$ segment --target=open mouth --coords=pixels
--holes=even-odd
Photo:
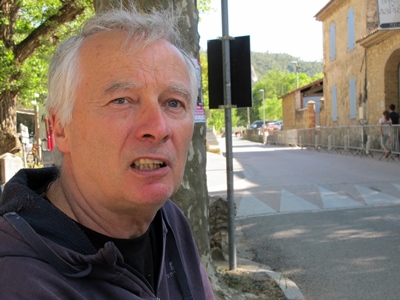
[[[130,166],[134,168],[134,169],[143,170],[153,170],[161,168],[166,166],[166,164],[162,161],[158,160],[146,159],[140,159],[136,161]]]

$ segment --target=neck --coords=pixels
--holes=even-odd
[[[127,211],[111,210],[87,199],[81,195],[77,195],[70,191],[79,190],[69,188],[63,180],[60,178],[52,183],[46,192],[47,198],[60,210],[69,217],[86,227],[101,234],[115,238],[126,239],[136,238],[144,234],[148,229],[155,216],[156,212],[154,209],[148,211],[144,210],[136,211]]]

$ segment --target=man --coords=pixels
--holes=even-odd
[[[399,121],[399,115],[395,111],[396,106],[394,104],[390,104],[389,107],[389,116],[392,122],[392,125],[394,125],[393,130],[394,132],[393,137],[394,135],[393,142],[393,149],[395,152],[399,152],[399,135],[400,135],[398,127]]]
[[[399,116],[395,111],[395,106],[394,104],[390,104],[389,107],[389,116],[392,121],[393,126],[394,125],[398,125],[399,123]]]
[[[201,263],[187,222],[180,210],[168,199],[179,188],[193,131],[195,102],[197,97],[197,79],[195,69],[190,59],[179,47],[179,37],[174,28],[173,16],[159,12],[143,16],[133,7],[131,12],[115,10],[96,16],[87,22],[80,35],[71,37],[60,45],[51,63],[49,71],[49,93],[46,106],[51,119],[56,144],[55,157],[56,168],[22,170],[5,185],[0,222],[0,266],[0,299],[214,299],[210,284]]]

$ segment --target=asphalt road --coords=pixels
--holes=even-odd
[[[249,247],[253,249],[255,260],[268,266],[296,282],[307,300],[339,300],[400,299],[400,161],[380,161],[376,158],[294,149],[266,146],[233,138],[234,174],[235,199],[238,209],[236,228],[241,230]],[[223,194],[226,190],[221,173],[209,186],[210,194]],[[224,170],[215,164],[215,169],[207,172],[211,177]]]
[[[317,212],[285,214],[249,218],[238,221],[236,225],[242,229],[249,247],[253,249],[256,261],[270,266],[273,270],[281,272],[296,283],[307,300],[361,300],[400,299],[400,275],[399,271],[400,263],[400,205],[392,206],[371,207],[359,209],[327,211]]]

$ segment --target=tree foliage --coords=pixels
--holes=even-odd
[[[8,79],[13,76],[16,80],[6,80],[1,83],[1,91],[8,89],[12,89],[18,92],[18,102],[20,106],[29,106],[32,99],[43,101],[47,95],[46,82],[46,75],[51,54],[59,41],[63,39],[78,27],[82,22],[86,18],[93,13],[90,0],[70,1],[48,0],[23,0],[15,3],[11,9],[18,12],[16,14],[0,15],[2,24],[9,24],[11,28],[8,29],[9,34],[7,37],[3,36],[1,42],[9,46],[0,48],[1,66],[1,78]],[[3,69],[3,65],[7,66],[7,71]],[[9,19],[15,18],[15,22]]]
[[[211,10],[211,0],[199,0],[201,1],[197,1],[197,8],[199,12],[199,13],[203,13]]]
[[[288,54],[284,54],[280,53],[279,54],[266,52],[265,53],[257,52],[251,52],[251,58],[255,71],[258,76],[265,74],[269,70],[278,70],[284,72],[291,72],[295,73],[295,67],[293,63],[295,60],[300,68],[299,72],[306,74],[312,78],[316,74],[322,73],[323,63],[315,61],[313,62],[303,61],[298,58],[292,56]]]

